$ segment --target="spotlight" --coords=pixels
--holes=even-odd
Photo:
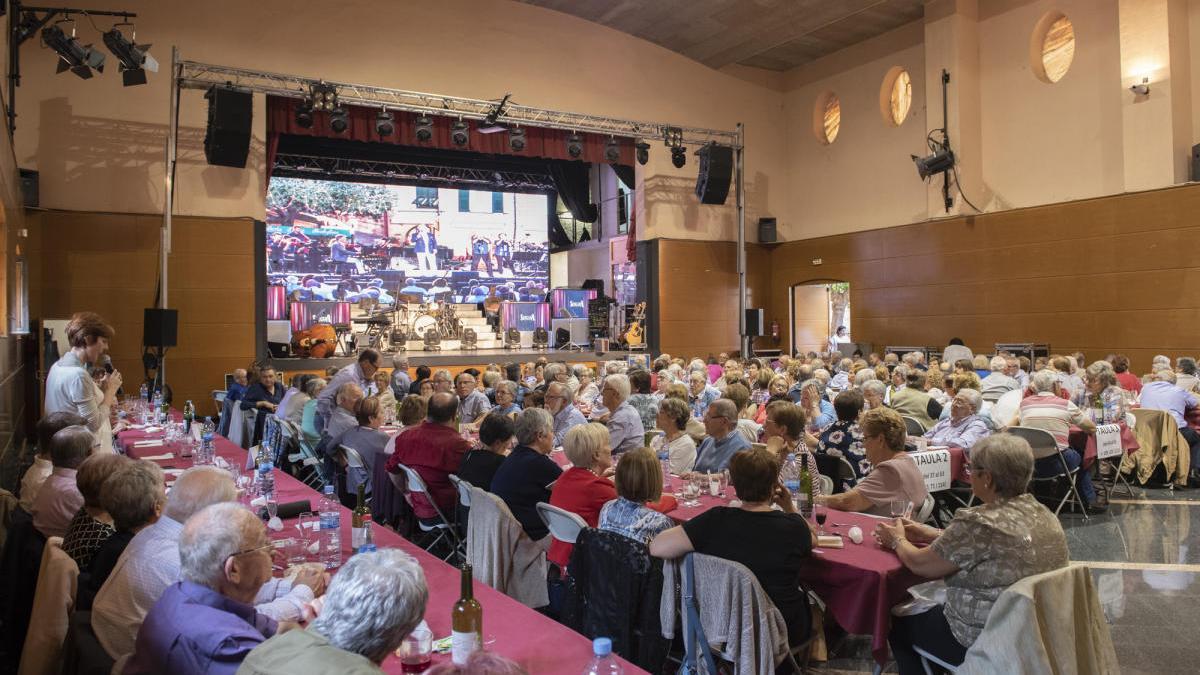
[[[575,133],[571,133],[567,138],[567,151],[570,157],[577,160],[583,153],[583,141],[579,134]]]
[[[469,129],[467,123],[462,120],[458,120],[451,128],[451,139],[454,145],[459,146],[466,146],[469,141]]]
[[[619,161],[620,157],[620,152],[618,143],[615,138],[610,138],[610,141],[606,144],[605,153],[606,160],[610,163],[615,163]]]
[[[672,163],[675,168],[682,168],[685,166],[687,159],[687,153],[685,147],[681,145],[676,145],[671,147],[671,155]]]
[[[636,158],[639,164],[644,165],[648,163],[650,145],[644,141],[640,141],[635,145],[636,151]]]
[[[433,123],[431,119],[425,115],[421,115],[416,119],[415,126],[415,133],[416,139],[420,142],[427,142],[431,140]]]
[[[330,128],[336,133],[344,133],[348,127],[348,116],[345,109],[339,107],[330,112]]]
[[[482,134],[489,134],[501,132],[507,130],[506,126],[498,121],[503,114],[511,94],[506,94],[499,103],[486,115],[484,120],[477,127],[477,131]]]
[[[149,53],[150,45],[136,45],[136,32],[133,32],[133,40],[127,40],[117,26],[130,24],[119,24],[103,34],[103,40],[108,49],[119,61],[119,70],[122,74],[124,86],[133,86],[147,83],[146,71],[157,72],[159,64]]]
[[[386,137],[392,135],[395,129],[393,115],[383,108],[377,115],[375,123],[375,127],[377,134],[381,137]]]
[[[509,131],[509,141],[510,147],[513,152],[520,152],[524,150],[526,146],[526,133],[524,129],[516,128]]]
[[[311,99],[307,98],[301,104],[296,107],[295,112],[295,123],[302,128],[308,129],[313,126],[313,108]]]
[[[69,38],[56,23],[43,29],[41,35],[43,43],[57,53],[59,57],[56,73],[60,73],[69,70],[82,79],[89,79],[93,76],[92,69],[102,73],[106,55],[94,49],[91,45],[80,45],[74,34],[74,27]]]
[[[331,85],[322,82],[311,86],[311,97],[314,110],[321,110],[332,112],[338,108],[338,96],[336,88]]]
[[[955,157],[952,151],[943,148],[937,150],[932,154],[925,157],[919,157],[913,154],[911,157],[915,164],[921,179],[923,180],[935,175],[945,172],[953,168],[955,164]]]

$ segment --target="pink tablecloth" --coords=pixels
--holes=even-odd
[[[484,640],[494,640],[487,648],[515,661],[529,673],[575,675],[582,671],[591,658],[591,642],[576,632],[476,581],[474,593],[484,608]],[[402,549],[416,558],[425,572],[429,593],[425,618],[436,638],[450,634],[450,611],[459,594],[460,574],[458,569],[434,557],[387,528],[375,526],[373,532],[377,546]],[[315,508],[320,495],[291,476],[277,471],[275,480],[280,503],[308,499]],[[131,443],[148,437],[143,431],[129,430],[120,435],[119,442],[133,457],[159,455],[177,450],[169,446],[134,448]],[[217,437],[217,454],[232,463],[245,462],[246,452],[222,437]],[[342,508],[342,524],[343,560],[351,556],[350,510]],[[190,458],[158,461],[163,466],[182,468],[192,465]],[[401,673],[399,659],[390,657],[383,665],[384,672]],[[625,673],[644,673],[641,669],[621,659]],[[285,521],[284,533],[295,533],[294,521]],[[449,655],[434,655],[434,663],[449,661]]]

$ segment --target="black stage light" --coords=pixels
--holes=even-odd
[[[459,120],[451,127],[451,139],[454,145],[459,146],[466,146],[469,141],[469,127],[465,121]]]
[[[636,158],[639,164],[644,165],[648,163],[650,145],[644,141],[640,141],[635,145],[636,151]]]
[[[383,108],[376,117],[375,126],[377,134],[381,137],[386,137],[392,135],[395,129],[393,115]]]
[[[509,131],[509,139],[510,147],[513,152],[520,152],[524,150],[526,146],[526,138],[524,129],[516,128]]]
[[[685,166],[687,159],[687,155],[685,147],[681,145],[672,146],[671,153],[672,164],[677,168],[682,168]]]
[[[486,115],[484,120],[477,125],[477,131],[482,134],[487,134],[498,133],[507,130],[506,126],[498,121],[500,117],[504,114],[505,108],[511,95],[506,93],[499,103]]]
[[[59,57],[56,73],[60,73],[69,70],[82,79],[89,79],[93,76],[92,69],[102,73],[106,56],[90,45],[81,45],[74,35],[74,28],[69,38],[56,23],[43,29],[41,35],[43,43],[57,53]]]
[[[416,139],[420,142],[427,142],[431,140],[433,132],[433,122],[427,115],[420,115],[415,122],[415,133]]]
[[[911,157],[915,164],[921,179],[923,180],[935,175],[945,172],[953,168],[955,164],[955,157],[952,151],[945,149],[940,149],[932,154],[925,157],[919,157],[913,154]]]
[[[295,123],[302,128],[308,129],[313,126],[313,108],[311,99],[306,98],[301,104],[296,107],[295,112]]]
[[[146,71],[157,72],[159,64],[149,53],[150,45],[136,45],[136,32],[133,41],[127,40],[115,25],[110,31],[103,33],[103,40],[108,49],[119,61],[119,70],[122,74],[124,86],[132,86],[147,83]]]
[[[619,161],[620,157],[620,152],[618,143],[615,138],[610,138],[610,141],[606,144],[605,153],[606,160],[610,163],[615,163]]]
[[[575,133],[571,133],[567,138],[567,151],[570,157],[577,160],[583,153],[583,141],[579,134]]]
[[[314,110],[321,110],[332,112],[339,107],[337,89],[333,86],[323,82],[312,85],[311,97]]]
[[[333,110],[330,114],[330,128],[336,133],[344,133],[348,127],[348,116],[345,109],[338,107]]]

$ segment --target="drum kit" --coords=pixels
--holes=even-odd
[[[450,303],[434,302],[424,302],[414,305],[398,303],[395,308],[386,312],[391,314],[391,332],[380,336],[379,347],[387,351],[405,351],[407,340],[424,340],[432,329],[439,339],[459,339],[463,329],[462,321],[458,319],[454,305]]]

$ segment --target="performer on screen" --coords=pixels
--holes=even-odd
[[[438,265],[436,258],[437,240],[433,228],[428,224],[423,224],[411,234],[409,242],[414,248],[416,255],[419,270],[425,270],[438,271]]]
[[[503,274],[506,267],[509,272],[515,274],[515,270],[512,265],[512,246],[504,234],[500,234],[497,238],[493,246],[493,251],[499,273]]]
[[[472,235],[470,241],[471,257],[470,270],[475,272],[479,267],[479,262],[482,260],[485,264],[488,276],[490,277],[494,275],[490,254],[490,243],[487,238],[476,235]]]
[[[353,273],[357,271],[354,265],[350,260],[350,254],[352,246],[344,235],[337,235],[332,238],[330,249],[330,257],[333,272],[338,274]]]

